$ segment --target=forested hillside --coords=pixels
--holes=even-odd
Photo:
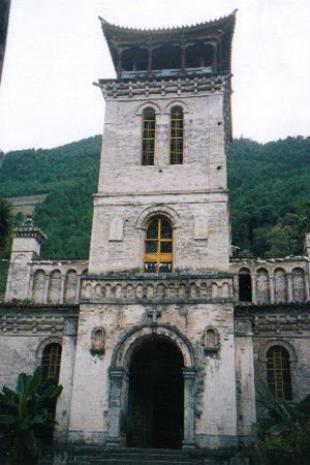
[[[296,137],[266,144],[260,144],[244,139],[236,140],[230,147],[228,163],[233,244],[239,247],[242,254],[269,255],[284,255],[302,253],[302,240],[310,215],[310,138]],[[91,222],[92,194],[96,192],[101,138],[97,136],[50,150],[26,150],[8,153],[0,170],[0,194],[7,196],[27,195],[39,193],[49,193],[46,201],[37,208],[35,221],[50,238],[41,251],[43,256],[52,258],[79,257],[87,257]]]
[[[284,256],[302,253],[302,246],[305,229],[309,229],[310,211],[310,138],[296,137],[265,144],[260,144],[244,139],[237,140],[231,145],[228,160],[228,182],[230,190],[230,198],[233,244],[240,247],[245,255],[248,251],[254,255],[263,256]]]

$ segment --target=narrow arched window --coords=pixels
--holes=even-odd
[[[250,270],[246,269],[247,268],[242,268],[239,272],[238,276],[239,286],[239,301],[242,302],[251,302],[252,300],[252,282],[251,277]]]
[[[61,357],[61,353],[62,349],[60,344],[56,343],[50,343],[43,350],[41,366],[42,368],[42,374],[44,379],[48,379],[51,378],[58,382],[59,378],[60,367]]]
[[[143,110],[143,124],[142,147],[142,165],[154,165],[155,141],[155,135],[156,115],[154,109],[150,107]]]
[[[288,351],[284,348],[280,346],[273,346],[268,350],[267,355],[267,377],[268,385],[271,391],[272,391],[276,398],[281,399],[290,400],[292,399],[291,376],[290,363],[290,359]]]
[[[184,142],[183,138],[184,128],[184,116],[182,107],[178,106],[174,106],[171,111],[171,123],[170,146],[170,164],[183,164],[183,148]]]
[[[152,218],[147,227],[146,234],[145,245],[144,266],[145,272],[172,272],[172,260],[173,256],[172,252],[173,242],[173,237],[171,223],[165,216],[157,216]]]

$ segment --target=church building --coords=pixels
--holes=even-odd
[[[88,260],[46,260],[40,258],[40,247],[46,236],[29,218],[16,231],[12,246],[5,302],[0,304],[0,383],[13,387],[20,371],[32,372],[36,366],[43,365],[45,376],[54,376],[64,386],[56,410],[55,445],[91,445],[107,450],[128,448],[169,449],[213,449],[238,448],[253,442],[253,425],[262,412],[256,401],[255,385],[261,376],[277,397],[291,401],[300,400],[310,392],[310,292],[309,288],[310,234],[306,234],[304,256],[261,259],[233,257],[229,223],[229,194],[227,184],[227,149],[232,138],[231,109],[231,52],[236,17],[234,11],[230,16],[192,26],[147,30],[120,27],[100,19],[117,78],[101,79],[96,83],[105,100],[105,117],[98,188],[94,198],[91,242]]]

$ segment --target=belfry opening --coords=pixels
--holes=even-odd
[[[133,353],[129,369],[128,423],[127,428],[127,446],[132,447],[159,448],[181,448],[183,437],[184,411],[184,385],[182,369],[184,365],[183,355],[174,343],[168,339],[156,335],[147,337],[141,342]]]

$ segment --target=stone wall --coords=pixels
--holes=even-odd
[[[126,83],[116,84],[115,92],[110,91],[110,83],[101,83],[106,96],[106,111],[103,140],[104,154],[102,154],[98,187],[98,193],[95,197],[89,268],[90,273],[100,273],[143,270],[143,259],[145,230],[152,215],[164,214],[170,219],[173,231],[173,271],[191,270],[204,271],[216,270],[226,271],[228,267],[229,246],[226,167],[225,140],[225,96],[229,91],[224,79],[220,78],[207,88],[199,88],[192,82],[163,81],[161,94],[151,86],[146,90],[144,84],[137,82],[131,91]],[[170,112],[174,105],[182,106],[184,114],[184,151],[183,164],[170,165]],[[151,106],[156,114],[155,148],[154,165],[142,165],[142,120],[143,110]]]

